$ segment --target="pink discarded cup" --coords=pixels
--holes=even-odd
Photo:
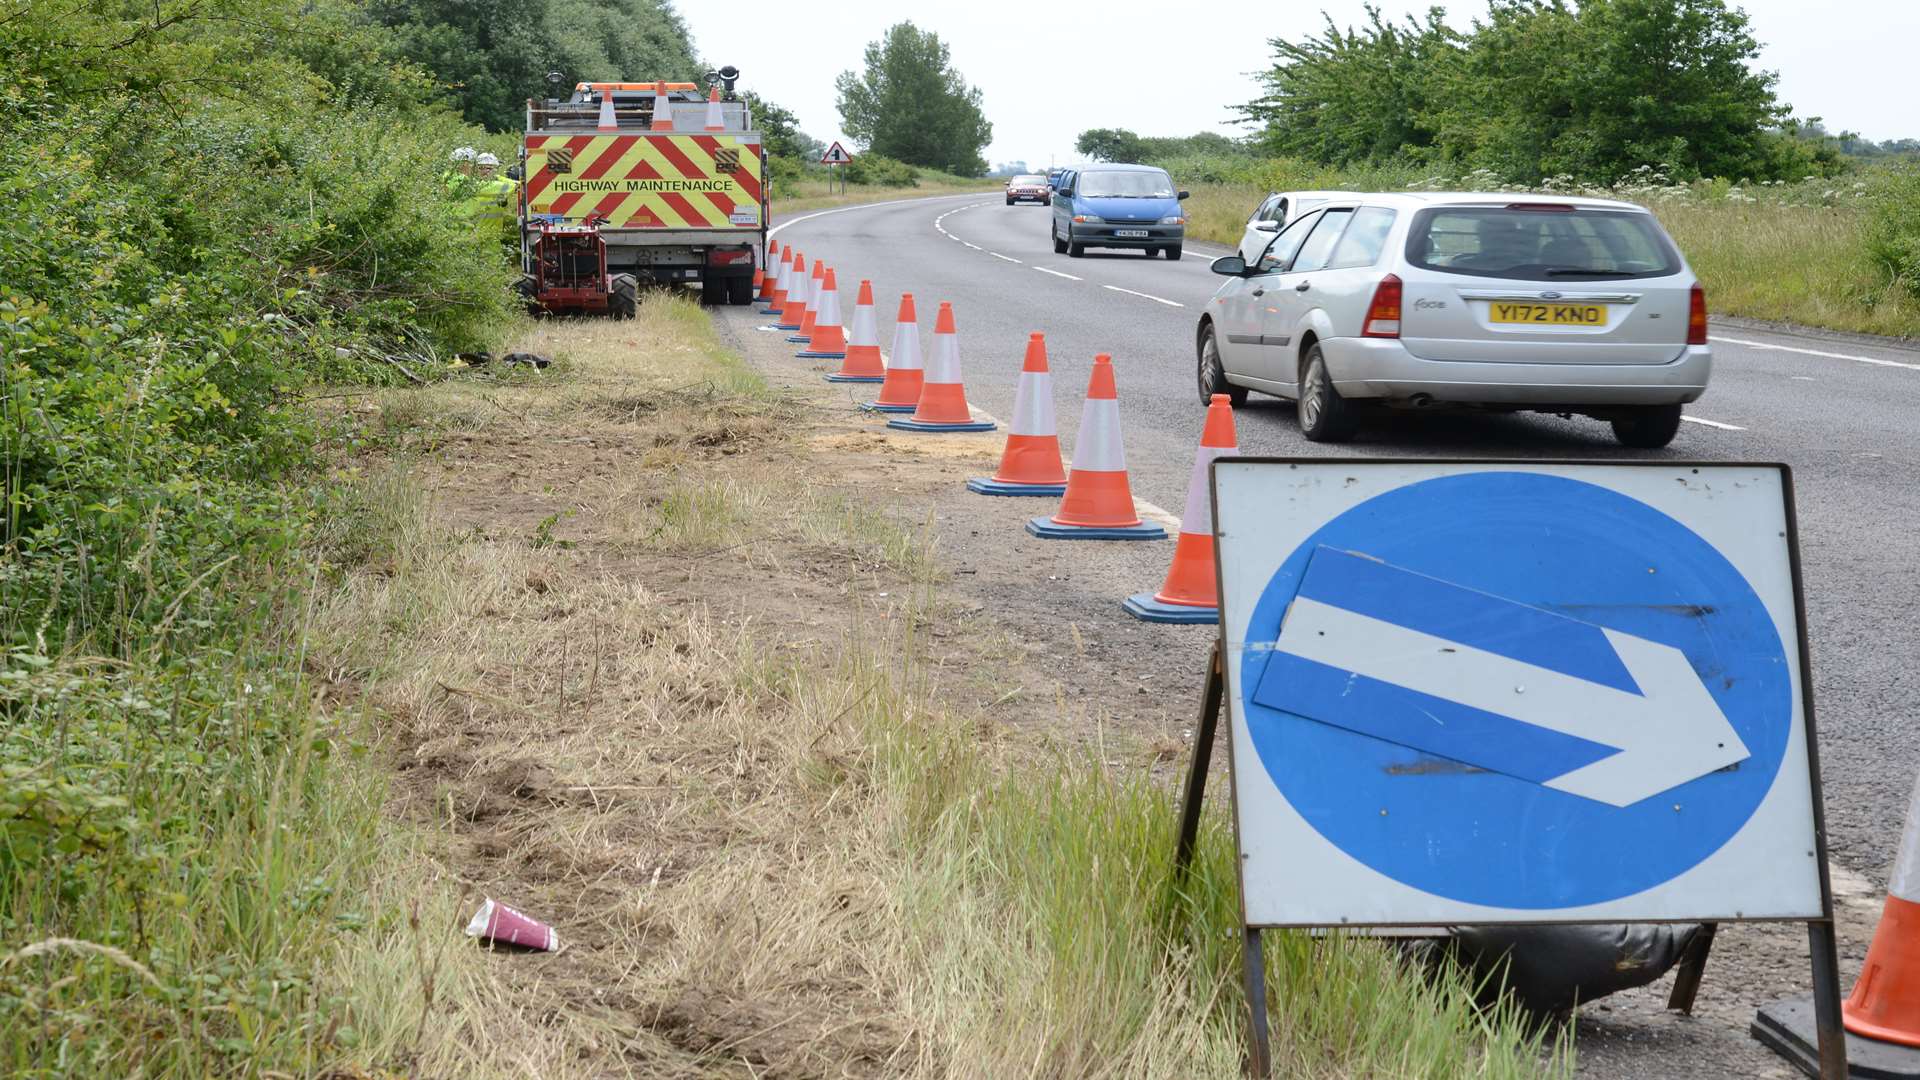
[[[557,951],[559,947],[556,933],[551,927],[530,917],[519,911],[488,898],[465,928],[466,934],[496,943],[503,943],[541,951]]]

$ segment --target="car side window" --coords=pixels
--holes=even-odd
[[[1254,214],[1249,219],[1250,223],[1258,223],[1271,220],[1271,214],[1275,199],[1270,197],[1259,205]]]
[[[1277,224],[1286,222],[1288,201],[1283,195],[1274,199],[1268,209],[1267,219]]]
[[[1364,207],[1355,212],[1346,230],[1327,261],[1326,269],[1354,268],[1372,266],[1378,261],[1397,214],[1393,209],[1377,207]]]
[[[1280,231],[1268,245],[1256,268],[1256,273],[1265,274],[1281,272],[1288,266],[1320,215],[1311,214],[1302,217]]]
[[[1330,255],[1354,213],[1353,208],[1335,208],[1324,211],[1320,216],[1312,232],[1303,243],[1288,269],[1292,273],[1317,271],[1326,267]]]

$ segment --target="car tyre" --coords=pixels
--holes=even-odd
[[[1081,258],[1085,256],[1086,244],[1075,242],[1072,237],[1071,229],[1069,227],[1066,246],[1066,252],[1070,258]]]
[[[1203,406],[1210,406],[1213,394],[1226,394],[1232,406],[1236,408],[1245,405],[1250,392],[1248,388],[1234,385],[1227,381],[1222,360],[1219,353],[1213,324],[1209,322],[1203,327],[1197,347],[1198,388],[1200,401]]]
[[[1008,197],[1006,200],[1006,205],[1011,206],[1015,204],[1016,200],[1012,197]]]
[[[1617,441],[1628,448],[1655,449],[1667,446],[1677,434],[1682,416],[1682,405],[1669,405],[1636,407],[1611,417],[1611,425]]]
[[[637,280],[633,275],[619,274],[612,279],[609,297],[609,314],[613,319],[621,320],[634,319],[637,314]]]
[[[1167,258],[1172,261],[1180,261],[1183,255],[1183,245],[1175,244],[1164,249]]]
[[[1302,366],[1297,397],[1299,421],[1302,433],[1310,442],[1342,442],[1352,438],[1357,426],[1352,407],[1338,392],[1328,371],[1320,346],[1317,342],[1307,350]]]
[[[1050,225],[1050,232],[1054,254],[1065,254],[1068,249],[1068,244],[1059,236],[1057,225]]]

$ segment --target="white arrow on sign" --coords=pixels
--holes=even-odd
[[[1750,757],[1750,753],[1682,652],[1673,647],[1601,627],[1606,638],[1642,694],[1635,694],[1475,648],[1298,595],[1286,613],[1275,649],[1327,666],[1616,749],[1620,751],[1546,781],[1545,786],[1622,808]]]

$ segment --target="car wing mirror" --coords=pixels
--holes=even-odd
[[[1268,220],[1262,220],[1251,223],[1251,228],[1257,231],[1268,232],[1277,232],[1279,226],[1279,222]]]
[[[1179,200],[1185,200],[1189,198],[1191,194],[1191,192],[1187,190],[1180,190],[1177,196]]]
[[[1247,263],[1241,256],[1235,255],[1219,257],[1211,263],[1210,268],[1213,273],[1225,276],[1243,276],[1247,271]]]
[[[506,173],[507,177],[516,181],[520,181],[524,179],[524,170],[522,165],[516,164],[507,168]]]

